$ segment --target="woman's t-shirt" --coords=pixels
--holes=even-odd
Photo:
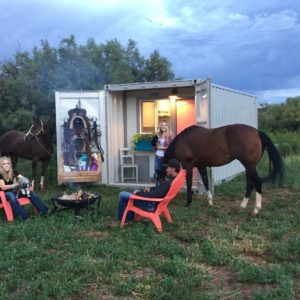
[[[156,155],[160,157],[163,157],[164,155],[164,150],[160,149],[157,149],[156,151]],[[159,136],[158,141],[159,145],[162,147],[163,147],[165,140],[164,138],[160,138]]]
[[[13,178],[11,179],[3,179],[5,178],[1,175],[3,174],[0,174],[0,181],[1,179],[4,180],[5,185],[12,185],[14,182],[14,178],[18,176],[19,174],[16,170],[13,175]],[[11,190],[7,190],[5,191],[9,191]],[[0,190],[2,190],[1,188]]]

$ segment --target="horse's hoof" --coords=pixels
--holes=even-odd
[[[187,202],[186,202],[184,206],[187,207],[189,207],[191,203]]]
[[[258,211],[256,212],[257,211],[252,211],[250,215],[252,216],[250,217],[256,217],[258,213]]]

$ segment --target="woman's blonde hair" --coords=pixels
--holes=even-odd
[[[6,181],[8,178],[9,180],[13,180],[13,171],[12,167],[11,160],[9,157],[3,156],[1,157],[0,158],[0,173]],[[5,172],[3,169],[3,165],[4,161],[8,161],[10,164],[10,168],[8,172]]]
[[[159,137],[161,137],[163,132],[161,130],[161,125],[162,123],[166,123],[167,126],[166,127],[167,129],[165,133],[165,137],[168,137],[170,134],[169,128],[167,124],[168,124],[166,120],[161,120],[160,123],[158,131],[158,133],[157,133]]]

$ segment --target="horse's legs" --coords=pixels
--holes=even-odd
[[[212,206],[213,204],[213,198],[211,192],[209,188],[209,184],[208,177],[207,168],[205,167],[197,167],[202,179],[204,185],[207,193],[209,205]]]
[[[18,156],[13,154],[10,154],[11,161],[12,165],[12,168],[15,169],[17,165],[18,161]]]
[[[254,187],[253,183],[249,174],[248,173],[247,169],[246,172],[246,191],[243,199],[240,205],[242,209],[243,208],[246,208],[251,194]]]
[[[192,173],[193,168],[192,165],[188,164],[183,164],[182,166],[187,172],[186,176],[187,192],[187,198],[185,206],[189,206],[191,204],[192,200],[192,179],[193,171]]]
[[[252,214],[255,216],[259,211],[261,209],[262,203],[262,195],[261,197],[262,191],[262,182],[255,168],[255,172],[253,174],[253,179],[256,192],[256,195],[255,206],[254,210]]]
[[[35,159],[33,159],[32,162],[32,179],[31,177],[32,184],[33,189],[34,187],[34,182],[36,177],[36,173],[38,161]]]
[[[47,161],[42,161],[41,173],[41,177],[40,182],[41,189],[44,189],[44,179],[47,168],[49,164],[50,160],[45,160]]]
[[[247,168],[246,171],[246,181],[247,183],[246,188],[246,192],[242,202],[240,206],[243,208],[246,208],[248,201],[253,190],[255,187],[256,193],[256,198],[254,211],[251,214],[255,216],[258,213],[261,208],[261,189],[262,185],[260,177],[259,177],[255,167],[253,168]]]

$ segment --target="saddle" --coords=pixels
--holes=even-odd
[[[86,110],[81,107],[80,100],[74,109],[68,110],[68,120],[64,122],[63,129],[63,152],[64,166],[68,167],[73,171],[84,171],[89,170],[93,162],[92,156],[94,159],[93,153],[100,152],[102,163],[104,160],[103,154],[104,152],[100,144],[100,138],[102,134],[98,128],[97,122],[92,119],[88,118]]]

